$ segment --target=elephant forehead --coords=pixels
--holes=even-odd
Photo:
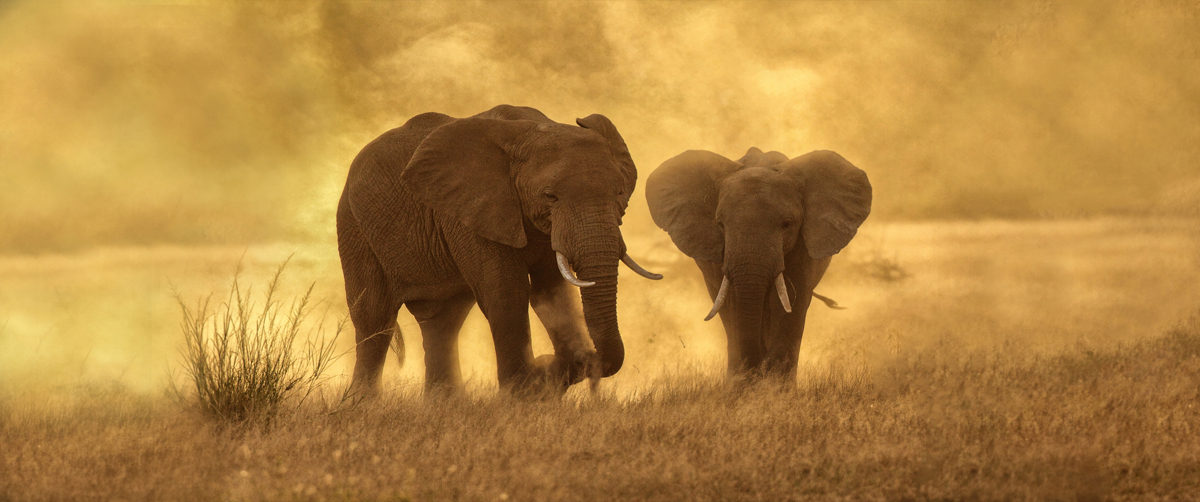
[[[762,167],[746,167],[730,175],[722,182],[721,189],[722,193],[728,192],[742,194],[783,194],[789,191],[793,193],[797,189],[793,180],[777,171]]]
[[[588,131],[572,132],[549,134],[537,139],[531,147],[531,159],[542,162],[555,163],[565,160],[569,161],[576,166],[615,167],[615,161],[608,143],[604,138],[593,132]]]
[[[788,160],[787,156],[777,151],[770,151],[765,153],[756,148],[751,148],[738,162],[745,166],[756,167],[767,167],[779,164]]]
[[[607,150],[608,144],[604,137],[597,132],[584,128],[555,123],[538,125],[538,133],[535,142],[538,147],[550,151],[560,151],[564,150],[602,148]]]
[[[556,175],[553,184],[556,190],[584,195],[589,194],[599,196],[607,196],[618,192],[624,185],[623,175],[613,163],[604,164],[585,162],[576,164],[566,165]]]
[[[762,168],[745,168],[733,174],[724,180],[721,185],[719,205],[723,210],[740,209],[749,209],[756,211],[791,210],[800,202],[799,190],[794,180],[775,171]]]

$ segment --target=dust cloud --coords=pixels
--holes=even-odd
[[[517,2],[238,2],[185,1],[0,2],[0,255],[4,255],[0,341],[9,353],[60,349],[46,357],[82,369],[103,356],[113,375],[135,363],[121,350],[151,346],[140,360],[171,358],[176,313],[166,292],[172,283],[200,295],[219,288],[248,246],[293,242],[311,256],[299,261],[302,276],[332,299],[341,293],[334,247],[333,210],[351,158],[368,140],[424,111],[466,116],[502,103],[534,106],[562,123],[597,112],[611,117],[627,141],[643,180],[660,162],[686,149],[708,149],[736,159],[751,145],[797,155],[815,149],[834,149],[869,173],[877,196],[866,236],[885,234],[879,224],[921,230],[920,222],[1198,214],[1200,193],[1200,6],[1187,1],[1056,2]],[[655,298],[687,297],[688,315],[659,317],[628,331],[649,361],[682,354],[657,348],[666,344],[703,351],[709,363],[722,356],[723,341],[714,325],[686,324],[706,310],[703,288],[686,281],[645,294],[623,286],[622,324],[665,306]],[[695,282],[694,273],[650,222],[639,186],[624,230],[657,264]],[[879,287],[848,280],[828,288],[840,293],[889,300]],[[1173,316],[1186,297],[1173,284],[1152,298],[1170,298]],[[88,343],[115,337],[124,341],[108,353],[94,354]],[[1173,263],[1150,274],[1194,274],[1194,263]],[[285,250],[259,253],[265,271],[288,255]],[[955,246],[960,235],[952,231],[931,241]],[[1092,247],[1062,251],[1073,264]],[[475,350],[485,362],[488,341],[481,334]],[[1167,252],[1187,232],[1171,230]],[[409,320],[409,349],[421,346]],[[162,367],[149,364],[140,375],[151,379]],[[919,243],[902,235],[885,246]],[[467,329],[481,330],[477,312]],[[932,263],[924,253],[909,263]],[[108,295],[121,301],[90,303]]]

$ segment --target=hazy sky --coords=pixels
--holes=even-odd
[[[1191,1],[1035,2],[336,2],[17,2],[0,4],[0,252],[75,249],[98,243],[247,242],[332,236],[334,207],[350,161],[365,142],[416,114],[432,110],[464,117],[503,103],[533,106],[564,123],[597,112],[612,118],[629,145],[643,180],[660,162],[686,149],[708,149],[737,159],[750,145],[797,155],[816,149],[833,149],[868,172],[876,188],[874,219],[1081,216],[1107,212],[1136,213],[1200,201],[1200,4]],[[640,186],[627,221],[628,232],[651,231]]]

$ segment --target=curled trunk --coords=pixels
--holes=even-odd
[[[581,275],[597,283],[593,286],[581,290],[585,322],[596,349],[597,355],[601,362],[600,377],[607,377],[616,373],[623,366],[624,348],[617,321],[616,308],[616,291],[617,283],[615,262],[609,276],[594,275],[591,270],[585,272],[581,270]],[[597,275],[603,271],[596,270]]]
[[[599,368],[589,368],[589,376],[593,378],[612,376],[622,367],[624,358],[624,346],[619,330],[616,311],[616,298],[618,266],[624,252],[615,216],[604,214],[596,215],[601,211],[580,211],[578,218],[569,218],[574,224],[557,225],[556,230],[563,229],[553,235],[552,246],[570,259],[571,265],[579,280],[595,284],[580,289],[585,323],[599,359]],[[574,230],[568,233],[564,232],[567,228]]]

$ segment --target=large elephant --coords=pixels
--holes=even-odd
[[[615,302],[618,260],[651,279],[661,277],[643,270],[629,258],[618,227],[636,183],[636,169],[621,135],[607,117],[596,114],[577,120],[578,127],[554,122],[533,108],[502,105],[472,117],[458,119],[438,113],[423,113],[372,141],[353,160],[337,212],[338,243],[357,346],[351,392],[376,394],[389,345],[398,332],[396,317],[400,306],[406,306],[420,324],[425,354],[427,388],[461,385],[457,346],[458,333],[470,309],[477,303],[488,321],[494,341],[501,388],[528,391],[546,384],[561,391],[585,378],[597,379],[615,374],[622,366],[625,351],[618,327]],[[530,304],[550,335],[555,355],[533,358],[528,311]],[[573,287],[581,287],[582,302]]]
[[[806,314],[817,285],[831,262],[831,257],[848,244],[870,212],[872,189],[865,173],[832,151],[815,151],[789,160],[784,154],[751,148],[738,162],[708,151],[688,151],[664,162],[647,180],[646,196],[654,223],[667,231],[678,248],[697,262],[715,304],[706,320],[719,313],[728,338],[728,370],[733,375],[774,375],[794,378]],[[817,295],[832,306],[837,305]]]

